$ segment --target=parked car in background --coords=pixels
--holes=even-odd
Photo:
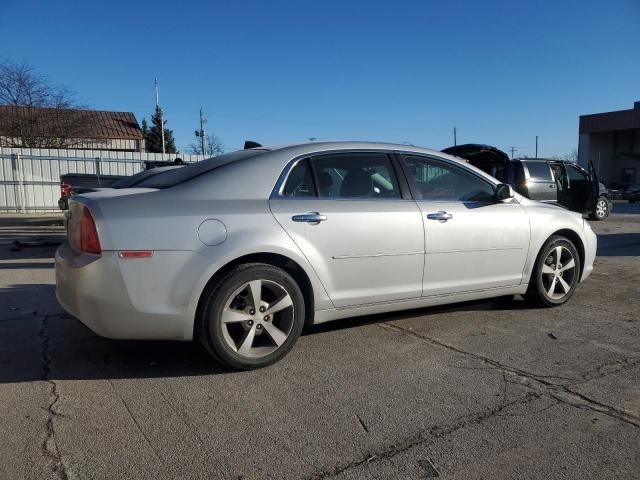
[[[82,193],[87,193],[105,188],[128,188],[133,186],[140,181],[168,170],[181,167],[185,163],[167,162],[154,161],[156,162],[145,162],[145,170],[133,175],[126,176],[84,174],[65,174],[60,176],[61,182],[61,196],[58,202],[59,208],[64,211],[68,209],[68,201],[71,196]]]
[[[597,237],[581,215],[557,206],[529,200],[486,173],[453,156],[426,149],[378,143],[347,142],[315,143],[275,148],[254,148],[220,156],[148,178],[131,188],[111,189],[76,196],[70,200],[68,239],[56,252],[56,295],[61,305],[99,335],[122,339],[200,340],[212,355],[233,368],[248,369],[270,365],[285,356],[297,341],[304,324],[314,324],[356,316],[523,293],[546,307],[564,304],[593,269]]]
[[[640,185],[636,185],[631,187],[627,190],[627,193],[626,197],[630,204],[631,203],[635,203],[639,201],[640,201]]]
[[[494,147],[480,144],[465,144],[444,149],[443,152],[460,157],[501,181],[510,185],[520,194],[533,200],[559,204],[570,210],[588,215],[592,220],[602,220],[611,213],[612,203],[606,186],[598,180],[595,169],[588,171],[573,162],[551,159],[510,159],[506,153]]]
[[[81,193],[87,193],[95,190],[98,188],[108,187],[125,177],[112,175],[103,175],[70,173],[71,174],[64,174],[60,176],[60,185],[61,195],[58,204],[60,210],[67,210],[69,198],[73,195]]]

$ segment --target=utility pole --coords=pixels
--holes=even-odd
[[[164,126],[163,115],[162,110],[159,105],[159,88],[157,79],[155,79],[155,84],[156,102],[156,106],[159,111],[160,117],[161,136],[162,148],[162,153],[165,154],[165,147]]]
[[[514,157],[514,152],[517,151],[517,148],[512,146],[512,147],[509,148],[511,152],[511,159],[515,158]]]
[[[205,137],[204,124],[205,122],[202,109],[200,109],[200,130],[201,150],[203,155],[205,155]]]
[[[538,137],[536,134],[535,141],[535,157],[537,160],[538,156]]]
[[[457,146],[457,129],[454,125],[453,131],[454,145],[455,146]]]

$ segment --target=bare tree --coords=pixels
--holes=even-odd
[[[224,153],[224,146],[218,137],[214,135],[209,134],[205,136],[204,149],[204,153],[202,150],[202,145],[199,143],[192,143],[189,147],[188,152],[194,154],[203,154],[209,156],[216,156],[220,155]]]
[[[572,162],[577,162],[578,160],[578,150],[574,148],[571,152],[560,155],[554,155],[549,158],[556,160],[560,160]]]
[[[75,103],[73,93],[65,87],[51,84],[46,77],[38,74],[26,63],[20,64],[9,62],[0,63],[0,105],[4,106],[5,113],[2,117],[2,134],[0,138],[0,146],[44,148],[66,148],[85,145],[89,143],[101,143],[105,140],[87,138],[87,126],[90,119],[87,110]]]

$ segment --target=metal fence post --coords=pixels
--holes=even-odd
[[[21,213],[26,215],[26,190],[24,176],[24,171],[21,157],[18,152],[16,155],[16,162],[18,174],[19,181],[19,185],[21,200],[20,204],[21,206]]]
[[[13,180],[14,194],[14,208],[17,213],[18,209],[20,202],[19,194],[20,196],[19,185],[18,168],[17,161],[17,155],[12,153],[10,156],[11,160],[11,167]]]

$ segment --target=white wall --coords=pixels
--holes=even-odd
[[[186,162],[197,162],[208,157],[200,155],[164,154],[130,152],[44,149],[31,149],[0,147],[0,211],[15,212],[58,211],[57,202],[60,197],[60,175],[70,173],[79,173],[126,176],[134,174],[144,169],[144,161],[172,161],[179,157]]]

